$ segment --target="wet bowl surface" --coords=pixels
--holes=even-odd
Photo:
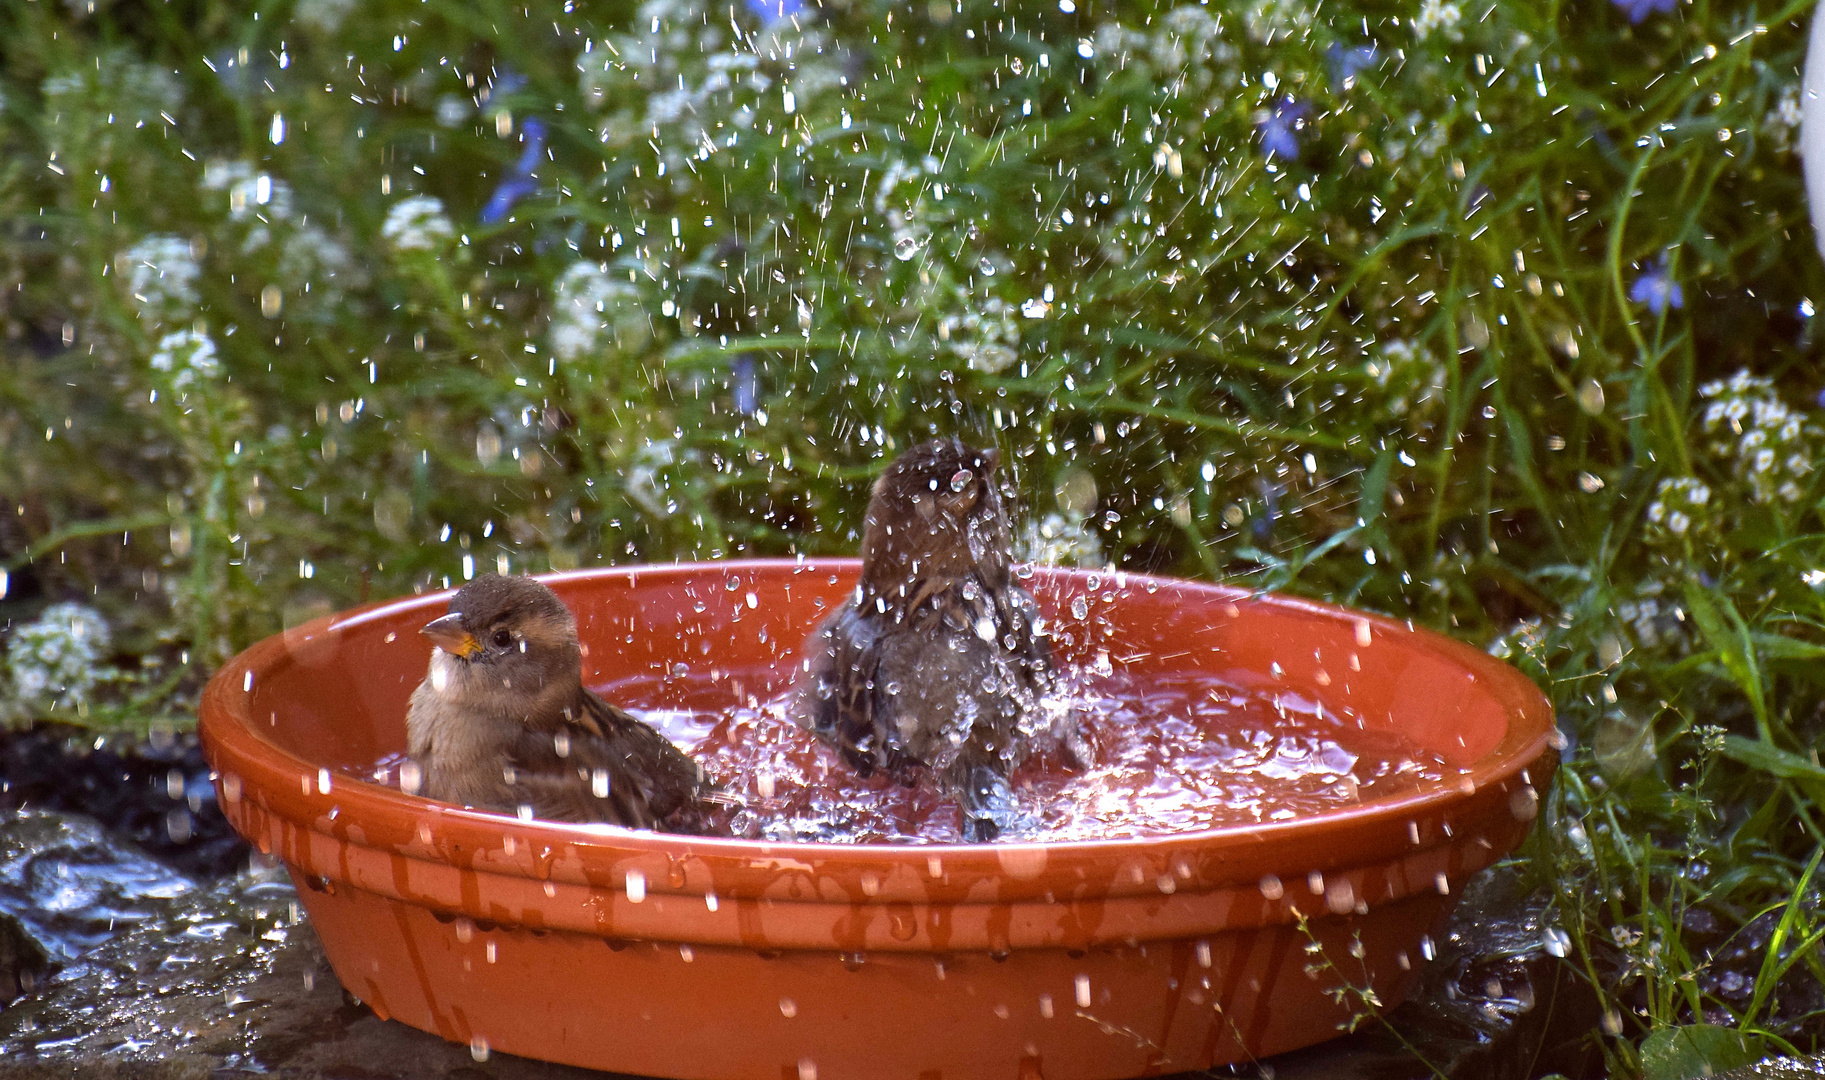
[[[1197,1069],[1321,1042],[1363,1006],[1362,990],[1391,1007],[1426,960],[1428,941],[1464,881],[1524,839],[1555,763],[1550,705],[1524,676],[1475,649],[1407,625],[1334,607],[1176,579],[1039,569],[1029,583],[1053,629],[1059,663],[1109,665],[1137,680],[1188,672],[1247,675],[1396,733],[1447,764],[1447,781],[1289,821],[1138,839],[995,845],[814,844],[697,838],[517,819],[426,801],[363,779],[404,745],[406,700],[424,676],[430,646],[415,631],[444,610],[448,593],[388,602],[310,622],[255,645],[223,668],[204,693],[201,732],[228,819],[258,848],[285,861],[341,982],[380,1014],[488,1052],[675,1078],[1018,1077],[1113,1078]],[[684,666],[744,673],[730,700],[789,686],[804,638],[854,587],[855,560],[729,562],[584,571],[543,578],[578,615],[589,685],[664,679]]]

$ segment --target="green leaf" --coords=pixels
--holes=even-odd
[[[1755,658],[1751,636],[1746,624],[1728,597],[1713,593],[1695,582],[1688,582],[1685,591],[1687,603],[1701,631],[1731,678],[1749,699],[1756,719],[1758,733],[1764,742],[1772,742],[1772,732],[1759,666]]]
[[[1365,528],[1374,526],[1382,513],[1387,486],[1394,458],[1394,451],[1382,450],[1370,467],[1364,472],[1358,506],[1359,524]]]
[[[1729,758],[1782,778],[1825,784],[1825,768],[1798,754],[1781,749],[1771,744],[1734,735],[1725,737],[1724,754]]]
[[[1794,660],[1807,661],[1825,659],[1825,646],[1781,635],[1756,632],[1750,635],[1758,654],[1771,660]]]
[[[1757,1062],[1765,1056],[1765,1045],[1761,1037],[1730,1028],[1700,1024],[1665,1028],[1653,1032],[1642,1042],[1640,1050],[1643,1080],[1696,1080]]]

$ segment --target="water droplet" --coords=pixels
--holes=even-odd
[[[628,900],[632,903],[642,903],[646,896],[646,879],[644,873],[637,869],[631,869],[626,872],[625,891]]]
[[[327,768],[320,768],[317,775],[317,785],[321,794],[326,794],[330,793],[332,786],[331,774]]]
[[[485,1036],[478,1034],[470,1038],[469,1047],[473,1060],[479,1063],[489,1061],[491,1050],[489,1041]]]
[[[681,960],[685,963],[692,963],[694,960],[694,951],[690,944],[680,943],[679,949]]]
[[[1271,874],[1261,878],[1259,882],[1259,890],[1265,898],[1271,901],[1281,900],[1284,894],[1284,887],[1281,879]]]
[[[1042,1018],[1051,1019],[1055,1016],[1054,1010],[1053,997],[1049,994],[1040,994],[1038,1000],[1039,1012]]]
[[[1075,995],[1075,1001],[1080,1008],[1088,1008],[1092,1004],[1090,979],[1087,974],[1080,974],[1075,977],[1074,983]]]
[[[1595,416],[1601,414],[1605,407],[1605,395],[1602,385],[1594,379],[1587,379],[1578,387],[1577,398],[1579,408],[1588,415]]]
[[[796,1017],[798,1009],[795,1002],[790,997],[782,997],[779,1001],[779,1009],[783,1017],[790,1019]]]
[[[590,779],[592,796],[601,799],[606,799],[610,791],[610,776],[606,769],[598,767],[591,770]]]
[[[1531,821],[1538,813],[1539,798],[1537,790],[1530,785],[1523,785],[1510,793],[1509,804],[1510,812],[1517,821]]]
[[[1571,937],[1564,929],[1552,926],[1546,926],[1542,932],[1542,946],[1546,952],[1555,957],[1562,958],[1568,956],[1571,950]]]
[[[409,795],[417,795],[422,786],[422,769],[416,762],[408,760],[400,765],[399,772],[399,781],[401,791]]]
[[[260,296],[260,303],[262,315],[270,319],[278,317],[282,309],[283,303],[283,292],[278,286],[270,284],[262,289]]]
[[[798,1072],[799,1080],[817,1080],[818,1074],[817,1066],[814,1060],[805,1056],[798,1061]]]
[[[895,242],[894,253],[897,259],[901,261],[909,261],[917,255],[922,245],[918,240],[911,236],[903,236]]]
[[[1087,619],[1089,612],[1089,605],[1086,597],[1081,595],[1071,599],[1070,610],[1073,617],[1080,620]]]
[[[988,257],[984,256],[979,261],[977,265],[978,270],[984,277],[991,277],[995,275],[996,271],[995,265]]]

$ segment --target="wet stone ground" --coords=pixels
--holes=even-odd
[[[506,1080],[572,1080],[601,1074],[498,1055],[477,1063],[466,1048],[379,1018],[341,991],[281,869],[248,858],[192,781],[203,773],[193,746],[181,741],[119,753],[78,746],[70,740],[13,737],[0,747],[6,803],[0,805],[0,1080],[40,1078],[228,1079],[260,1075],[347,1080],[484,1077]],[[1572,1077],[1601,1075],[1588,1035],[1598,1025],[1594,1000],[1542,945],[1541,904],[1522,889],[1516,875],[1497,870],[1473,882],[1416,999],[1393,1011],[1391,1028],[1377,1024],[1327,1045],[1217,1074],[1284,1080],[1412,1080],[1440,1075],[1485,1080],[1524,1080],[1557,1072]],[[1800,1063],[1764,1076],[1817,1075],[1817,1064]],[[23,760],[41,772],[30,782],[11,770]],[[62,789],[48,790],[45,776],[62,777]],[[20,799],[36,783],[41,794]]]

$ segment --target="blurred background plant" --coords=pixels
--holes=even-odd
[[[0,2],[0,577],[11,717],[134,726],[181,719],[212,665],[263,634],[359,600],[455,584],[476,573],[727,555],[851,552],[869,479],[898,448],[952,430],[1004,447],[1028,557],[1192,574],[1361,604],[1443,629],[1514,660],[1552,693],[1569,748],[1529,865],[1560,894],[1556,946],[1582,965],[1608,1005],[1602,1045],[1619,1070],[1672,1038],[1735,1049],[1814,1044],[1820,1030],[1817,943],[1825,619],[1815,297],[1823,285],[1794,150],[1805,3],[1610,4],[1248,0],[1203,5],[851,0],[507,5],[496,0],[266,3]],[[1750,990],[1704,958],[1735,947],[1771,958]]]

